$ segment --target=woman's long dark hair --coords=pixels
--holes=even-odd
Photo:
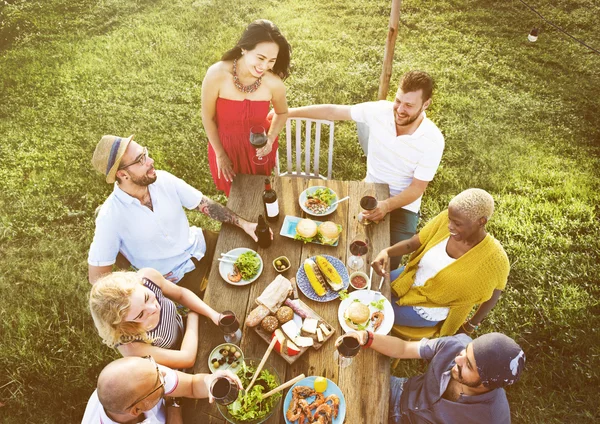
[[[268,20],[260,19],[249,24],[234,48],[228,51],[222,56],[221,61],[239,59],[242,55],[242,50],[253,50],[260,42],[274,42],[279,46],[279,50],[274,67],[271,71],[284,81],[289,75],[290,69],[291,47],[276,25]]]

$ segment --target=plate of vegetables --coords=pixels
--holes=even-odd
[[[263,268],[263,261],[259,254],[253,250],[248,248],[237,248],[229,251],[220,259],[219,270],[220,275],[227,283],[238,286],[247,285],[252,283],[261,275]]]
[[[332,208],[330,205],[339,199],[336,192],[329,188],[322,186],[316,186],[308,188],[301,193],[299,199],[299,203],[302,210],[308,214],[314,216],[324,216],[333,213],[337,208],[339,204],[335,204]]]
[[[281,383],[279,375],[273,366],[267,362],[264,366],[251,389],[243,395],[241,390],[238,394],[238,398],[232,403],[226,406],[221,405],[217,405],[220,413],[229,423],[236,424],[259,424],[268,420],[279,407],[282,397],[281,391],[263,399],[262,394],[270,391],[278,387]],[[244,388],[248,386],[261,359],[250,359],[246,358],[243,364],[240,365],[240,370],[238,374]]]

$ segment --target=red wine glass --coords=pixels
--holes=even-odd
[[[265,128],[262,126],[253,126],[250,130],[250,134],[249,139],[252,146],[257,150],[262,148],[267,144],[268,138]],[[254,164],[259,165],[265,165],[267,162],[266,157],[254,156],[252,160]]]

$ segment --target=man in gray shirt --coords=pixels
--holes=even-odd
[[[369,347],[390,357],[408,359],[422,358],[430,362],[425,374],[409,378],[391,377],[389,424],[446,423],[477,423],[498,424],[510,423],[510,408],[503,388],[517,381],[525,365],[525,355],[522,349],[514,340],[500,333],[489,333],[474,340],[464,334],[430,340],[425,338],[418,342],[408,342],[392,336],[376,335],[369,331],[361,331],[353,334],[365,348]]]

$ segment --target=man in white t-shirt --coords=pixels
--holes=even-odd
[[[98,142],[92,160],[93,167],[105,176],[106,183],[114,184],[113,192],[99,209],[96,220],[96,230],[88,255],[89,280],[92,284],[101,276],[111,271],[114,264],[122,268],[131,265],[136,269],[155,268],[169,280],[198,293],[204,289],[216,242],[216,234],[196,227],[190,227],[184,209],[195,209],[216,220],[238,226],[256,241],[255,229],[257,224],[246,221],[227,208],[213,201],[182,180],[165,171],[154,170],[154,161],[148,154],[148,150],[134,141],[132,136],[125,138],[107,135]]]
[[[421,71],[410,71],[402,76],[394,102],[384,100],[358,104],[353,106],[326,104],[289,109],[288,117],[333,120],[353,120],[368,127],[368,147],[364,148],[367,155],[367,169],[366,182],[385,183],[389,185],[390,198],[383,200],[379,199],[377,208],[364,215],[371,221],[380,221],[390,213],[391,231],[391,244],[411,238],[416,232],[422,195],[428,184],[433,178],[439,165],[444,148],[444,137],[435,124],[426,117],[425,110],[430,106],[434,80],[426,73]],[[397,267],[401,258],[391,262],[392,270]]]
[[[171,422],[170,418],[177,413],[178,405],[172,401],[168,408],[165,397],[209,398],[209,402],[214,401],[210,392],[210,387],[213,381],[220,377],[226,376],[237,384],[241,390],[242,384],[238,377],[230,371],[219,370],[213,374],[197,374],[193,375],[173,370],[155,363],[153,357],[128,357],[119,359],[107,365],[102,371],[99,376],[96,389],[89,400],[81,424],[108,424],[129,423],[162,424]]]

